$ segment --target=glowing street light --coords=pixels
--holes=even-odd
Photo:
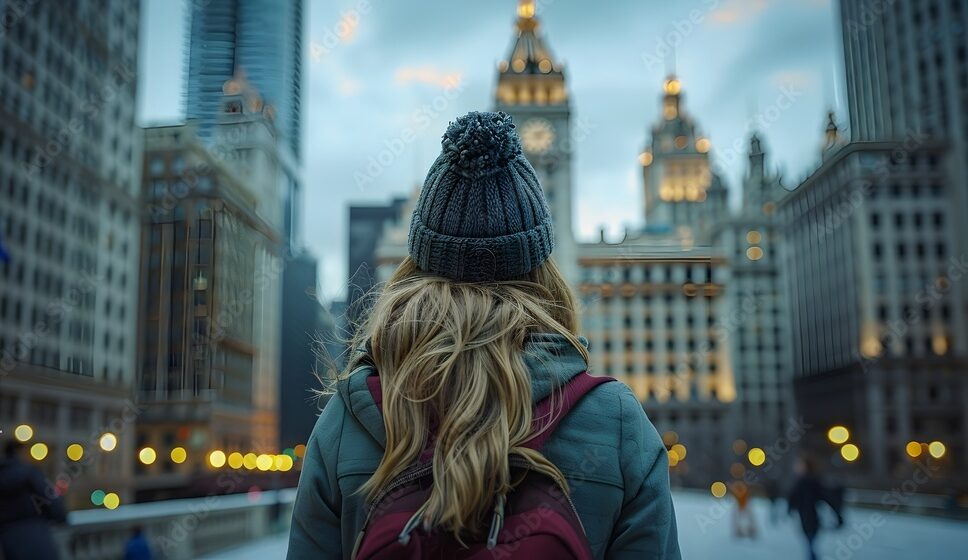
[[[944,456],[946,452],[946,447],[942,442],[938,441],[933,441],[928,444],[928,452],[933,458],[938,459]]]
[[[110,510],[115,510],[120,504],[120,499],[117,493],[112,492],[104,495],[103,502],[104,507]]]
[[[267,471],[271,469],[273,465],[273,458],[271,455],[263,454],[258,456],[256,460],[256,464],[257,468],[261,471]]]
[[[39,442],[32,445],[30,449],[30,454],[32,458],[38,461],[45,459],[48,454],[48,445]]]
[[[84,450],[82,445],[74,443],[69,445],[66,449],[66,453],[67,457],[73,461],[78,461],[83,458]]]
[[[118,442],[117,437],[114,433],[106,432],[99,437],[99,445],[101,449],[107,452],[110,452],[116,449]]]
[[[34,432],[33,428],[29,425],[25,424],[21,424],[16,427],[14,431],[15,440],[16,439],[20,442],[26,442],[30,440],[33,436]]]
[[[210,453],[209,458],[209,462],[212,467],[219,468],[225,465],[226,461],[226,457],[225,453],[221,450],[215,450]]]
[[[139,459],[143,464],[148,465],[154,463],[157,457],[157,453],[153,448],[149,447],[145,447],[139,451]]]
[[[859,448],[853,444],[849,443],[841,447],[840,452],[841,456],[848,462],[852,462],[858,459],[860,454]]]
[[[243,467],[249,470],[257,469],[257,458],[256,454],[250,452],[243,456]]]
[[[906,452],[911,458],[915,458],[919,457],[922,453],[922,444],[918,442],[914,441],[909,441],[905,447]]]
[[[748,459],[751,465],[756,466],[761,466],[766,460],[766,454],[761,448],[755,447],[750,449],[748,453]]]
[[[849,430],[846,427],[838,425],[839,426],[834,426],[829,429],[827,436],[830,442],[838,445],[847,442],[850,436]]]
[[[173,463],[180,464],[184,462],[187,458],[187,453],[184,448],[179,446],[172,449],[170,453],[170,457]]]

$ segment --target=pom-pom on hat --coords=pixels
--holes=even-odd
[[[527,274],[548,259],[554,247],[554,237],[549,207],[533,168],[522,153],[520,141],[510,116],[502,112],[470,112],[450,124],[442,139],[442,151],[429,170],[412,216],[409,238],[409,252],[419,268],[457,281],[480,282],[506,280]]]

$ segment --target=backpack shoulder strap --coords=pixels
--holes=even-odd
[[[573,377],[562,387],[559,398],[553,399],[554,395],[544,398],[535,406],[532,432],[536,434],[532,439],[525,443],[524,447],[537,450],[544,445],[561,422],[582,397],[599,385],[607,382],[616,381],[616,379],[608,376],[593,376],[585,371]]]

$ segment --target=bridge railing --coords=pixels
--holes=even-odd
[[[96,509],[71,512],[68,516],[68,524],[56,530],[62,558],[78,560],[112,560],[122,558],[126,543],[137,526],[142,528],[151,545],[155,558],[169,560],[192,559],[288,529],[296,489],[283,490],[171,500],[121,506],[114,510]]]

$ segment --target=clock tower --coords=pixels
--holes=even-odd
[[[520,0],[515,28],[515,38],[507,58],[500,62],[495,98],[495,110],[505,112],[511,115],[521,138],[525,154],[534,168],[543,187],[552,213],[556,245],[553,256],[569,281],[574,285],[577,281],[577,265],[576,246],[572,230],[572,191],[570,109],[563,68],[553,57],[542,38],[533,0]]]

